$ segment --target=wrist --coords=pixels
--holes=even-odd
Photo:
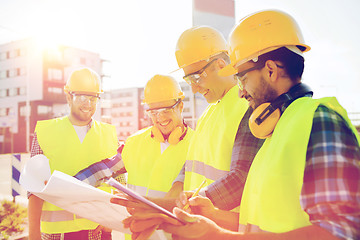
[[[214,207],[209,211],[207,211],[206,214],[205,212],[203,216],[204,216],[216,222],[218,214],[219,214],[221,210],[215,207]]]

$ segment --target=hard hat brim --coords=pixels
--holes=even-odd
[[[237,71],[234,67],[229,64],[229,65],[226,66],[218,71],[218,75],[224,77],[233,75],[237,73]]]

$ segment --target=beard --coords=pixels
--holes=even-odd
[[[257,94],[254,94],[254,97],[250,96],[253,98],[254,102],[254,109],[261,105],[262,104],[267,102],[271,102],[278,97],[278,94],[275,89],[271,87],[269,83],[268,84],[262,76],[260,82],[261,83],[258,89],[257,90]]]

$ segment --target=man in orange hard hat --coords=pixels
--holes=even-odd
[[[87,68],[81,68],[72,72],[64,88],[68,104],[70,108],[70,114],[67,116],[50,120],[38,121],[35,130],[31,153],[31,157],[42,154],[49,160],[51,171],[57,170],[70,175],[74,175],[81,170],[103,159],[109,158],[116,154],[118,145],[116,130],[114,126],[96,121],[92,118],[95,112],[102,90],[98,74],[91,69]],[[67,239],[111,239],[111,233],[103,230],[97,223],[81,218],[54,205],[41,199],[34,195],[30,195],[28,207],[29,227],[29,240],[50,239],[54,240]]]
[[[223,75],[235,74],[241,88],[239,96],[248,100],[251,107],[255,109],[249,121],[249,126],[254,135],[267,139],[255,157],[246,180],[239,213],[225,212],[213,207],[208,199],[200,196],[190,199],[190,205],[195,209],[200,208],[210,216],[212,220],[202,216],[190,214],[178,208],[174,208],[174,213],[188,224],[184,225],[163,224],[161,228],[173,234],[174,239],[314,239],[360,239],[360,197],[360,137],[347,115],[346,110],[341,107],[335,97],[313,99],[311,89],[301,82],[304,65],[303,53],[311,48],[304,43],[301,31],[293,18],[284,12],[276,10],[267,10],[252,14],[242,19],[235,27],[230,35],[229,42],[231,64],[219,72]],[[233,232],[224,228],[230,220],[239,224],[238,232]]]

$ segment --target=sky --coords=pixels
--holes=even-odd
[[[24,38],[30,36],[40,37],[49,41],[98,53],[104,59],[109,61],[104,68],[105,74],[112,76],[104,81],[105,90],[132,87],[143,87],[148,80],[156,74],[167,74],[177,68],[174,52],[177,40],[183,31],[192,26],[192,0],[186,0],[30,0],[0,0],[0,44]],[[360,103],[358,96],[360,92],[360,43],[360,13],[360,1],[356,0],[254,0],[235,0],[235,12],[236,22],[245,16],[253,12],[265,9],[278,9],[286,11],[294,17],[302,30],[306,42],[312,49],[305,56],[305,69],[303,81],[313,87],[315,97],[336,96],[346,109],[350,112],[360,112]],[[178,71],[174,75],[180,82],[182,72]]]

